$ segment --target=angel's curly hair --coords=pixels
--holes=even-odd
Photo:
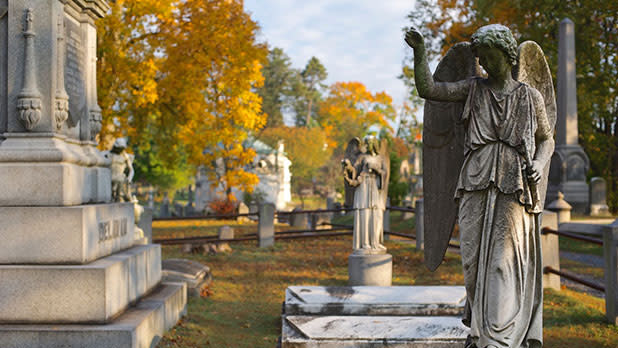
[[[501,49],[506,55],[511,65],[516,65],[517,59],[517,43],[509,28],[503,25],[497,24],[491,24],[479,28],[471,37],[473,50],[476,52],[479,46],[484,45]]]

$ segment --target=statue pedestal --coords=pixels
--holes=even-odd
[[[386,253],[378,254],[366,254],[354,253],[349,256],[349,286],[356,286],[366,285],[379,286],[391,286],[392,282],[392,255]]]

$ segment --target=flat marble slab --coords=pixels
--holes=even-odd
[[[459,317],[445,316],[432,317],[424,316],[287,316],[283,318],[282,341],[282,348],[290,347],[301,348],[322,347],[326,348],[335,347],[419,347],[461,348],[468,334],[467,328],[463,325]]]
[[[460,316],[463,312],[466,297],[465,288],[461,286],[392,286],[388,287],[374,286],[336,287],[310,286],[291,286],[286,289],[285,310],[285,315],[380,315],[403,316]]]

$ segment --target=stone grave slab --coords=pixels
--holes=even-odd
[[[376,286],[336,287],[311,286],[291,286],[286,289],[285,310],[285,315],[362,315],[419,316],[436,315],[441,316],[462,314],[466,297],[465,288],[461,286],[392,286],[388,287]]]
[[[80,264],[87,263],[121,250],[131,247],[134,241],[134,216],[132,203],[113,203],[105,204],[82,205],[69,207],[48,207],[44,206],[28,207],[22,207],[0,206],[0,241],[0,264]]]
[[[199,296],[202,289],[204,287],[210,283],[212,279],[210,268],[207,266],[195,261],[184,259],[167,259],[162,261],[162,275],[163,281],[170,282],[183,282],[187,284],[188,295]]]
[[[0,265],[0,278],[2,282],[0,289],[0,323],[102,323],[107,322],[157,285],[161,278],[160,245],[145,245],[132,248],[84,265]]]
[[[186,313],[186,285],[182,283],[163,283],[150,294],[110,323],[101,325],[78,325],[74,324],[46,325],[0,325],[0,340],[3,348],[60,348],[71,347],[92,348],[105,347],[150,348],[156,346],[164,332],[175,325],[177,318]]]
[[[315,347],[324,348],[359,347],[402,347],[419,348],[423,347],[450,348],[461,348],[465,342],[468,332],[458,317],[439,316],[435,317],[421,316],[287,316],[283,319],[282,328],[282,348],[290,347],[299,348],[311,348]]]

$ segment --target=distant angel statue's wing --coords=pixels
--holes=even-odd
[[[521,43],[518,49],[518,57],[517,64],[513,70],[513,77],[519,81],[525,83],[538,90],[544,98],[546,112],[552,132],[552,134],[555,127],[557,113],[555,96],[551,74],[550,70],[541,47],[535,41],[526,41]],[[544,168],[541,180],[537,185],[539,196],[539,203],[542,209],[545,201],[550,163],[548,162]]]
[[[385,172],[384,173],[381,178],[381,187],[380,191],[382,202],[387,203],[388,189],[389,182],[390,178],[390,156],[388,146],[388,142],[386,139],[382,139],[380,144],[379,155],[381,157]]]
[[[424,241],[425,249],[424,256],[426,266],[433,271],[441,264],[450,240],[457,217],[457,206],[454,197],[457,181],[463,161],[464,125],[461,120],[461,116],[465,103],[426,101],[424,110],[423,145],[424,230]],[[435,81],[450,82],[464,80],[470,77],[480,75],[480,68],[472,51],[470,43],[465,42],[457,44],[450,49],[438,65],[433,76]]]
[[[349,141],[345,151],[344,158],[345,159],[349,160],[352,165],[354,165],[360,153],[361,142],[360,138],[356,137]],[[354,192],[355,188],[351,186],[346,180],[344,180],[345,196],[344,208],[352,208],[354,199]]]

